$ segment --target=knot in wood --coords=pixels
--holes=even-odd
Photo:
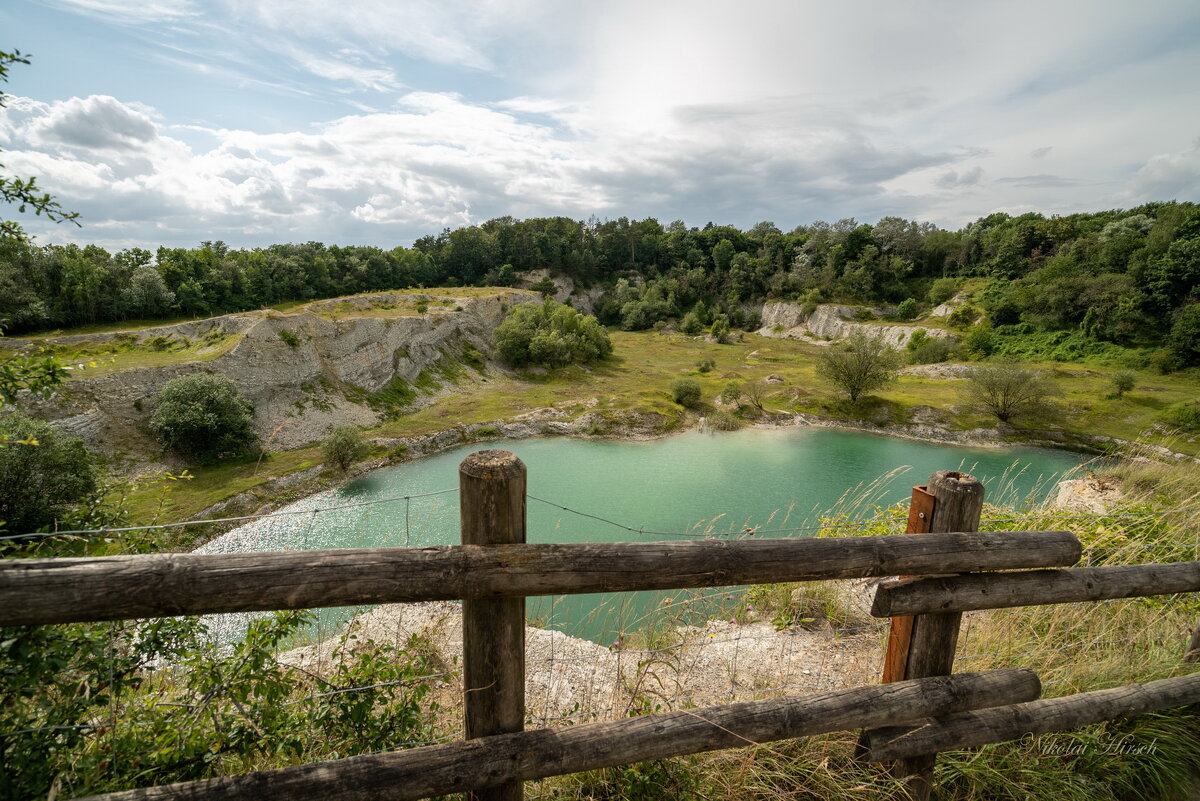
[[[494,449],[488,449],[475,452],[466,457],[460,464],[460,472],[464,475],[480,479],[488,480],[511,479],[525,474],[526,466],[516,455],[509,451]]]

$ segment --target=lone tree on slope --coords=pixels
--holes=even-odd
[[[833,383],[848,395],[851,402],[855,403],[862,394],[881,388],[896,380],[902,360],[898,351],[887,344],[880,336],[869,336],[857,328],[843,343],[832,345],[821,354],[817,366],[817,374]]]

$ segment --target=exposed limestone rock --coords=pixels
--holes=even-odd
[[[945,363],[915,365],[901,369],[901,374],[923,378],[952,380],[965,378],[968,372],[973,368],[969,365]]]
[[[574,280],[568,276],[552,276],[549,269],[539,269],[517,273],[520,280],[519,286],[523,289],[528,289],[548,277],[556,287],[555,293],[551,296],[556,302],[563,303],[571,296],[575,289]]]
[[[857,322],[856,317],[864,310],[876,315],[889,313],[887,308],[860,309],[856,307],[832,304],[820,305],[807,317],[801,304],[781,302],[771,302],[764,305],[762,314],[763,326],[758,332],[762,336],[803,340],[818,344],[847,337],[856,330],[860,330],[871,336],[881,337],[890,345],[901,348],[913,333],[923,327],[916,324],[910,325]],[[925,329],[929,337],[944,338],[956,338],[953,333],[940,329]]]
[[[1103,514],[1125,498],[1115,480],[1110,477],[1096,476],[1082,479],[1067,480],[1059,482],[1055,496],[1049,503],[1050,508],[1089,514]]]
[[[958,308],[968,302],[967,292],[959,292],[945,302],[935,308],[929,313],[929,317],[937,318],[948,317]]]
[[[770,302],[764,304],[761,313],[763,331],[778,329],[786,330],[792,329],[801,325],[808,317],[802,304],[786,302]]]
[[[93,448],[151,453],[157,450],[145,427],[154,396],[164,383],[175,377],[204,371],[225,375],[256,405],[255,428],[261,441],[273,449],[292,448],[322,439],[333,425],[371,425],[380,421],[380,414],[368,404],[368,396],[386,388],[397,378],[413,383],[423,371],[445,359],[459,358],[468,343],[483,354],[490,352],[492,331],[513,304],[537,299],[535,295],[515,289],[481,297],[456,297],[397,295],[362,296],[319,302],[296,314],[257,312],[128,333],[144,341],[152,336],[199,336],[215,327],[240,337],[231,350],[212,360],[133,369],[92,377],[85,374],[49,400],[28,399],[25,404],[33,413],[79,435]],[[370,314],[371,310],[423,298],[431,304],[424,314]],[[323,316],[337,308],[335,319]]]

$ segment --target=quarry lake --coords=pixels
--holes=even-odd
[[[466,445],[433,456],[366,474],[339,488],[310,497],[208,543],[200,552],[265,551],[357,547],[450,545],[458,543],[458,465],[468,453],[489,447],[514,451],[528,467],[528,538],[529,542],[649,541],[712,536],[740,537],[753,528],[756,536],[810,536],[823,519],[836,515],[852,520],[908,498],[913,484],[923,484],[933,471],[958,468],[979,477],[987,487],[989,503],[1018,506],[1042,500],[1060,478],[1086,460],[1078,454],[1037,448],[976,449],[823,428],[779,428],[708,434],[694,431],[653,441],[582,440],[565,438],[508,440]],[[605,596],[589,595],[527,600],[528,620],[602,643],[633,629],[676,592]],[[331,634],[354,610],[320,610],[317,634]],[[211,622],[221,639],[236,635],[245,623],[241,616],[220,616]],[[713,614],[712,606],[695,603],[697,614]]]

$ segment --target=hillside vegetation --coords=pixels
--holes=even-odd
[[[920,313],[968,287],[976,305],[954,320],[965,330],[979,328],[983,350],[1071,362],[1094,356],[1167,371],[1200,362],[1200,296],[1200,209],[1194,203],[1168,202],[1121,210],[1063,216],[992,214],[955,231],[891,216],[869,225],[851,219],[798,226],[787,232],[767,221],[746,229],[709,224],[700,228],[648,219],[581,222],[563,218],[514,219],[506,217],[418,239],[411,248],[344,247],[310,243],[241,250],[213,241],[194,248],[131,249],[112,254],[96,246],[34,246],[12,241],[0,242],[0,325],[11,334],[60,327],[218,314],[340,295],[427,286],[513,286],[522,271],[545,270],[570,279],[576,287],[598,287],[594,309],[601,323],[637,331],[674,318],[686,330],[706,329],[723,313],[734,327],[756,328],[757,304],[769,299],[895,305],[900,318]]]

